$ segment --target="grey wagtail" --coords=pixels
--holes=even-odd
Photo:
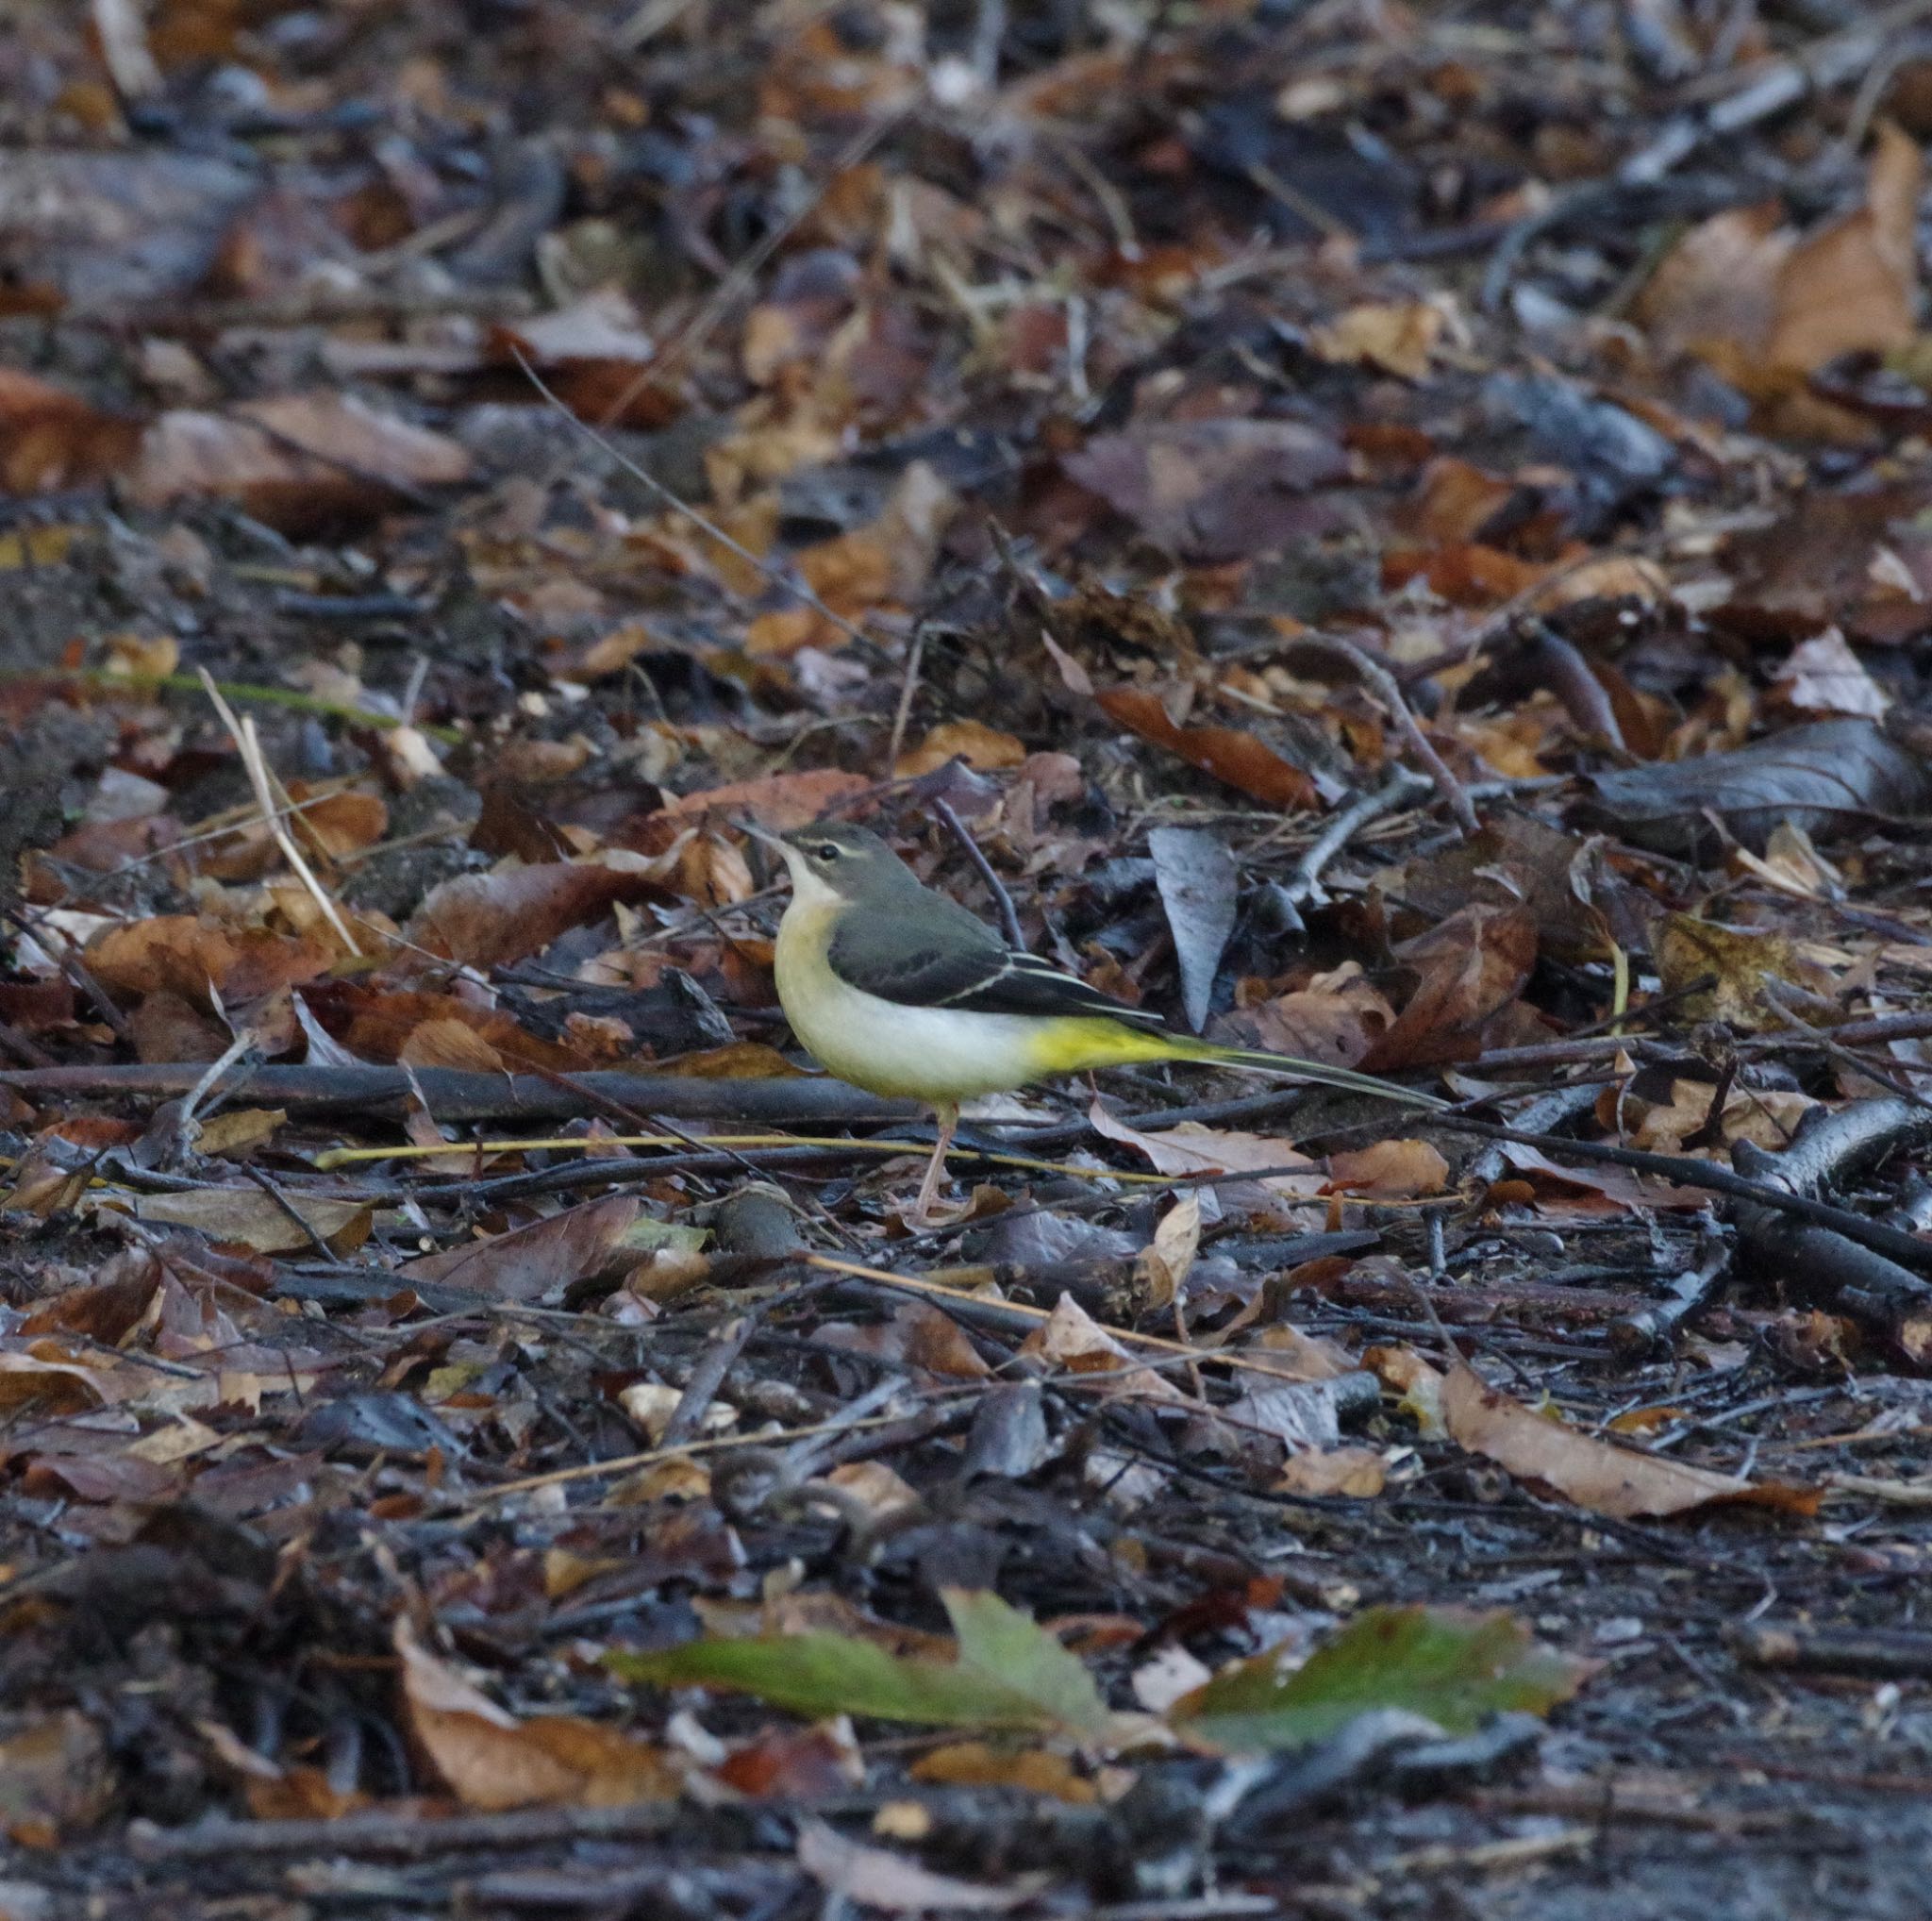
[[[743,824],[783,854],[794,888],[775,942],[775,981],[783,1010],[797,1038],[834,1076],[875,1094],[921,1099],[936,1111],[940,1134],[916,1203],[915,1220],[929,1222],[962,1100],[1013,1089],[1041,1078],[1123,1064],[1182,1061],[1242,1067],[1377,1095],[1410,1107],[1438,1109],[1449,1103],[1361,1073],[1288,1056],[1226,1046],[1169,1030],[1158,1014],[1123,1004],[1029,953],[1014,950],[965,908],[923,885],[877,834],[851,825],[816,825],[779,836]]]

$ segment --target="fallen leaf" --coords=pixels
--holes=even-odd
[[[1153,691],[1136,687],[1116,687],[1098,691],[1093,697],[1102,710],[1119,724],[1266,806],[1289,811],[1315,807],[1319,796],[1312,777],[1280,757],[1252,733],[1218,725],[1176,726]]]
[[[586,1278],[611,1274],[635,1261],[644,1250],[630,1245],[627,1238],[641,1216],[642,1202],[629,1195],[613,1194],[509,1231],[407,1262],[397,1271],[400,1281],[430,1280],[462,1287],[507,1300],[534,1301]]]
[[[487,1812],[535,1807],[608,1807],[677,1797],[682,1773],[666,1752],[575,1716],[549,1715],[519,1720],[420,1645],[404,1616],[397,1619],[392,1641],[401,1664],[402,1707],[408,1730],[446,1785],[465,1807]]]
[[[1249,559],[1317,531],[1323,521],[1308,499],[1310,490],[1346,478],[1348,459],[1340,443],[1313,427],[1286,420],[1207,419],[1138,424],[1120,433],[1097,436],[1061,461],[1067,474],[1137,526],[1147,538],[1179,557],[1201,560]]]
[[[772,832],[784,832],[807,826],[870,788],[871,784],[864,777],[833,769],[811,769],[775,775],[759,779],[737,782],[666,798],[660,810],[665,816],[708,811],[723,817],[746,814]]]
[[[1047,1321],[1028,1335],[1019,1351],[1022,1355],[1051,1363],[1074,1375],[1096,1379],[1110,1395],[1132,1395],[1162,1401],[1179,1398],[1179,1390],[1139,1360],[1071,1297],[1062,1294]]]
[[[1276,1491],[1310,1496],[1340,1496],[1351,1498],[1371,1498],[1381,1494],[1387,1483],[1387,1466],[1381,1455],[1370,1447],[1337,1446],[1291,1454],[1273,1484]]]
[[[1008,1788],[1077,1805],[1091,1805],[1098,1798],[1094,1781],[1077,1772],[1068,1755],[1035,1746],[993,1746],[986,1742],[949,1743],[922,1756],[907,1770],[914,1780],[943,1785]]]
[[[1866,720],[1846,717],[1799,727],[1737,750],[1588,776],[1579,812],[1590,825],[1605,827],[1634,844],[1669,855],[1697,858],[1715,842],[1705,814],[1715,813],[1740,841],[1759,853],[1777,826],[1789,824],[1816,838],[1865,830],[1873,814],[1911,815],[1932,804],[1932,766]]]
[[[135,503],[153,509],[185,497],[213,495],[238,500],[253,515],[288,531],[317,527],[344,513],[373,513],[400,494],[462,482],[472,474],[471,456],[458,442],[375,410],[348,394],[282,395],[241,404],[225,414],[184,409],[163,413],[147,427],[125,487]]]
[[[1474,904],[1460,910],[1436,927],[1396,948],[1399,959],[1421,972],[1422,979],[1391,1028],[1373,1044],[1361,1066],[1373,1073],[1469,1058],[1479,1052],[1484,1024],[1517,999],[1538,959],[1538,922],[1524,909]]]
[[[1141,1292],[1136,1297],[1144,1302],[1144,1313],[1169,1308],[1179,1295],[1198,1252],[1202,1224],[1199,1195],[1188,1193],[1166,1211],[1157,1228],[1154,1240],[1137,1257],[1136,1277]]]
[[[290,937],[259,927],[240,927],[191,915],[161,915],[109,927],[87,944],[86,961],[92,975],[112,992],[135,996],[166,990],[197,1008],[209,1008],[211,993],[225,1006],[256,1001],[283,989],[316,979],[330,971],[340,953],[316,936]]]
[[[1140,1151],[1159,1174],[1180,1178],[1271,1171],[1261,1184],[1272,1191],[1296,1198],[1316,1199],[1324,1184],[1320,1164],[1281,1139],[1184,1123],[1157,1132],[1138,1130],[1108,1112],[1096,1099],[1090,1107],[1088,1119],[1097,1133]]]
[[[1449,1436],[1469,1450],[1497,1462],[1518,1478],[1545,1484],[1579,1506],[1620,1519],[1664,1516],[1713,1505],[1758,1505],[1803,1516],[1816,1512],[1823,1492],[1751,1480],[1705,1469],[1661,1455],[1641,1453],[1590,1438],[1489,1386],[1460,1362],[1450,1369],[1441,1396]]]
[[[263,1253],[311,1252],[317,1239],[340,1254],[360,1244],[371,1229],[372,1212],[367,1203],[285,1190],[287,1209],[271,1194],[254,1186],[204,1188],[141,1195],[135,1210],[138,1219],[194,1228],[217,1241],[238,1244]]]
[[[1447,325],[1443,309],[1426,300],[1401,304],[1366,304],[1345,309],[1332,324],[1312,330],[1309,342],[1323,359],[1339,363],[1362,363],[1403,379],[1419,382],[1428,375],[1432,354]]]
[[[1693,226],[1662,259],[1633,305],[1633,315],[1663,354],[1690,353],[1707,360],[1744,391],[1760,396],[1774,391],[1779,376],[1809,374],[1847,352],[1886,350],[1907,342],[1914,333],[1916,209],[1924,164],[1917,143],[1893,125],[1880,125],[1872,157],[1864,204],[1802,239],[1781,226],[1773,208],[1728,210]]]
[[[1387,1199],[1418,1197],[1441,1193],[1447,1184],[1448,1162],[1433,1144],[1416,1138],[1385,1140],[1359,1150],[1339,1152],[1329,1157],[1330,1185],[1334,1192],[1358,1194]]]
[[[1157,883],[1174,944],[1189,1023],[1198,1034],[1206,1025],[1222,957],[1236,924],[1239,867],[1222,841],[1208,832],[1164,826],[1152,830],[1147,838]]]
[[[901,754],[893,766],[894,778],[913,778],[932,772],[958,759],[977,771],[992,771],[1020,766],[1026,759],[1026,748],[1019,739],[973,719],[947,722],[934,728],[919,745]]]
[[[1332,1735],[1359,1714],[1380,1709],[1401,1709],[1424,1716],[1449,1733],[1469,1733],[1495,1712],[1544,1713],[1574,1694],[1591,1670],[1589,1664],[1544,1650],[1512,1616],[1418,1607],[1377,1607],[1361,1613],[1302,1662],[1295,1644],[1239,1662],[1175,1704],[1170,1717],[1187,1734],[1224,1752],[1301,1746]]]
[[[633,902],[662,892],[660,885],[641,872],[606,864],[556,862],[497,870],[488,875],[458,875],[440,884],[425,900],[408,926],[408,940],[431,953],[477,968],[508,964],[541,951],[569,929],[595,920],[617,902]]]
[[[701,1640],[652,1654],[613,1653],[606,1662],[625,1679],[664,1686],[704,1684],[750,1693],[773,1705],[819,1718],[843,1713],[918,1724],[976,1728],[1056,1729],[1091,1738],[1106,1734],[1113,1721],[1084,1665],[1043,1629],[991,1594],[946,1588],[941,1595],[956,1633],[958,1658],[951,1662],[897,1654],[858,1636],[815,1633]]]
[[[78,396],[11,368],[0,368],[0,490],[14,493],[32,493],[82,486],[121,472],[132,458],[141,434],[137,423],[100,412]]]
[[[1830,975],[1800,955],[1790,936],[1772,929],[1732,927],[1682,912],[1660,915],[1650,942],[1662,993],[1681,999],[1681,1016],[1691,1021],[1719,1021],[1747,1031],[1786,1027],[1790,1023],[1782,1002],[1805,1016],[1833,1018]]]
[[[42,1826],[56,1832],[90,1825],[105,1812],[114,1790],[106,1740],[90,1716],[70,1708],[30,1722],[0,1739],[0,1825],[21,1832]]]
[[[1774,686],[1788,707],[1804,711],[1857,715],[1877,720],[1892,704],[1836,626],[1800,643],[1774,676]]]

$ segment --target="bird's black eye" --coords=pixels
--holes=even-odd
[[[814,850],[815,857],[825,863],[833,862],[840,858],[841,850],[837,844],[830,843],[822,843]]]

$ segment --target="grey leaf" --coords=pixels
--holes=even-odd
[[[1204,831],[1160,827],[1148,836],[1158,886],[1174,940],[1189,1025],[1197,1032],[1205,1026],[1222,957],[1234,927],[1237,911],[1238,867],[1223,843]]]

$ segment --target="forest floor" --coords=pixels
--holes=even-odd
[[[1744,1921],[1924,1915],[1932,1861],[1932,336],[1921,331],[1923,140],[1932,134],[1932,5],[851,0],[31,0],[0,21],[0,1914],[18,1921],[570,1913],[768,1920],[852,1913]],[[1100,988],[1219,1039],[1359,1068],[1453,1102],[1440,1114],[1201,1068],[1123,1071],[971,1110],[939,1227],[909,1220],[931,1119],[818,1075],[786,1029],[770,971],[784,876],[740,823],[791,827],[862,818],[932,882]]]

